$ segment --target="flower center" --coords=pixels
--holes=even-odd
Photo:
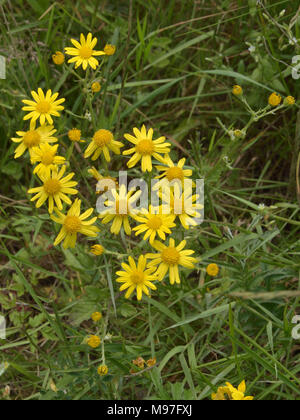
[[[141,140],[136,146],[136,151],[142,155],[150,155],[152,154],[154,150],[154,146],[152,140],[144,139],[145,140]]]
[[[86,46],[84,46],[79,50],[79,54],[81,58],[85,59],[89,59],[92,55],[93,51],[90,47]]]
[[[121,215],[127,215],[128,213],[128,201],[123,199],[124,200],[117,200],[116,203],[116,214]]]
[[[170,167],[166,172],[166,176],[167,178],[170,182],[175,179],[183,180],[184,178],[183,170],[181,168],[175,167]]]
[[[41,101],[37,104],[36,109],[39,113],[44,114],[49,112],[50,108],[50,103],[48,101],[44,100]]]
[[[135,271],[131,274],[130,278],[131,280],[134,284],[142,284],[144,281],[144,273],[141,271]]]
[[[24,136],[23,141],[26,147],[27,146],[29,148],[39,145],[41,137],[37,131],[33,130],[34,131],[28,131]]]
[[[113,139],[113,135],[109,130],[101,129],[94,134],[94,135],[93,139],[97,146],[99,147],[103,147],[109,144]]]
[[[175,248],[169,247],[162,251],[162,255],[161,256],[164,262],[168,264],[169,265],[176,265],[179,261],[180,257],[180,254]]]
[[[53,195],[59,192],[61,188],[61,184],[60,184],[59,180],[55,179],[50,179],[44,183],[44,188],[45,192],[49,195]]]
[[[41,163],[46,166],[53,164],[54,158],[54,154],[50,152],[47,152],[42,156]]]
[[[147,224],[150,229],[157,230],[161,227],[162,223],[162,221],[160,217],[158,216],[153,216],[148,220]]]
[[[73,141],[80,141],[81,137],[81,130],[77,129],[73,129],[69,131],[68,135],[70,140]]]
[[[74,233],[79,232],[79,231],[81,227],[81,222],[78,216],[68,216],[65,218],[64,225],[64,226],[67,232],[70,233]]]

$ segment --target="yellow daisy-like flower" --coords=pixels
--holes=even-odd
[[[77,234],[80,233],[89,237],[97,237],[98,231],[99,233],[99,228],[95,226],[91,226],[97,221],[97,217],[87,220],[92,214],[94,210],[92,207],[82,214],[81,215],[81,200],[76,199],[67,213],[67,215],[62,214],[59,210],[55,208],[56,216],[51,215],[51,219],[57,223],[62,225],[61,230],[56,239],[53,246],[56,246],[64,240],[63,246],[66,250],[66,248],[74,248],[76,244]]]
[[[152,358],[148,360],[147,361],[146,363],[148,367],[151,367],[155,366],[156,362],[157,364],[157,360],[155,356],[154,358]]]
[[[90,33],[85,37],[82,33],[80,36],[80,44],[76,39],[71,39],[71,43],[75,46],[73,47],[66,47],[65,50],[66,54],[70,55],[75,57],[68,60],[68,63],[76,63],[74,68],[78,68],[81,64],[85,71],[89,65],[94,71],[99,64],[99,63],[95,56],[99,56],[107,54],[103,51],[98,51],[94,50],[97,43],[97,38],[93,38],[92,34]]]
[[[211,396],[212,400],[221,400],[219,401],[231,400],[231,393],[228,387],[219,387],[216,393],[212,393]]]
[[[103,246],[99,244],[97,244],[92,246],[90,252],[95,255],[97,256],[101,256],[104,252],[105,250]]]
[[[105,203],[107,208],[99,216],[102,220],[103,225],[113,221],[111,228],[111,233],[118,235],[123,225],[124,230],[127,235],[131,235],[131,229],[129,221],[129,218],[134,216],[136,212],[133,207],[133,203],[137,201],[141,194],[141,191],[137,191],[134,195],[132,191],[127,192],[125,185],[121,185],[118,193],[115,189],[110,190],[114,200],[110,201],[110,200]]]
[[[82,134],[80,129],[72,128],[74,129],[69,130],[68,133],[68,137],[70,141],[75,142],[80,142],[85,143],[85,140],[81,139],[81,136]]]
[[[109,370],[107,366],[105,365],[100,365],[97,370],[97,372],[99,376],[103,376],[107,375]]]
[[[32,90],[31,94],[34,100],[22,100],[23,103],[27,105],[22,108],[22,110],[30,112],[22,119],[26,120],[30,119],[33,121],[40,119],[40,124],[43,125],[47,119],[49,124],[53,124],[53,120],[51,116],[55,116],[59,117],[60,113],[57,111],[61,111],[65,108],[61,104],[65,102],[65,98],[63,98],[56,100],[59,94],[59,93],[52,94],[51,90],[47,91],[46,96],[43,91],[40,87],[37,92],[33,91]]]
[[[208,275],[214,277],[218,275],[219,273],[219,268],[217,264],[212,263],[207,266],[206,271]]]
[[[160,154],[166,154],[170,152],[170,143],[165,143],[165,137],[161,137],[153,141],[153,130],[151,127],[148,132],[148,134],[144,124],[141,129],[133,128],[133,130],[135,137],[130,134],[125,134],[124,137],[129,141],[134,144],[134,147],[123,152],[123,155],[127,155],[134,154],[128,162],[127,165],[130,168],[134,167],[141,159],[142,172],[152,172],[152,157],[163,163],[164,163],[164,157]]]
[[[65,59],[65,57],[63,53],[59,51],[56,52],[56,53],[52,55],[52,59],[55,64],[58,65],[62,65],[64,63]]]
[[[102,314],[99,312],[95,312],[91,315],[91,319],[95,322],[97,322],[101,320],[102,318]]]
[[[282,98],[279,94],[274,92],[274,93],[271,94],[268,101],[269,103],[269,105],[273,106],[271,107],[275,107],[279,106],[282,100]]]
[[[137,227],[133,228],[133,231],[136,231],[136,236],[142,234],[140,233],[145,233],[143,240],[149,239],[150,244],[153,243],[157,235],[163,240],[167,239],[166,238],[166,234],[170,234],[172,233],[170,229],[176,226],[174,222],[175,218],[175,215],[168,215],[162,213],[162,208],[155,209],[151,204],[148,211],[145,209],[141,211],[142,214],[134,217],[136,221],[140,223]]]
[[[53,146],[52,146],[47,143],[43,143],[38,147],[34,147],[32,150],[31,160],[33,164],[40,162],[34,169],[33,173],[43,176],[50,177],[51,170],[57,169],[57,165],[61,165],[65,163],[65,158],[61,156],[57,156],[58,144]]]
[[[94,82],[93,84],[92,82],[91,89],[93,93],[95,93],[99,92],[101,90],[101,86],[99,82]]]
[[[201,214],[197,211],[203,209],[203,205],[195,202],[199,199],[199,195],[192,193],[192,188],[188,188],[181,190],[178,184],[174,184],[174,188],[167,188],[163,189],[162,193],[160,194],[163,202],[163,209],[168,208],[170,213],[175,215],[179,218],[182,225],[185,229],[189,229],[190,226],[196,226],[197,224],[195,218],[200,218]]]
[[[231,400],[253,400],[254,398],[253,396],[249,396],[245,397],[246,388],[246,384],[244,380],[240,383],[240,384],[237,389],[234,387],[228,382],[226,383],[226,387],[220,387],[217,392],[216,394],[212,394],[212,399],[215,400],[226,400],[225,395],[226,394],[229,398]]]
[[[84,157],[87,158],[93,155],[92,158],[93,161],[99,158],[99,157],[102,152],[107,162],[110,162],[111,158],[110,157],[110,151],[114,152],[115,154],[120,155],[120,149],[124,145],[120,142],[115,140],[112,132],[108,130],[104,129],[100,129],[95,133],[91,142],[84,153]]]
[[[170,238],[168,246],[158,241],[154,241],[152,246],[160,253],[156,254],[147,254],[145,258],[154,259],[147,265],[150,267],[157,267],[158,280],[162,281],[166,274],[169,272],[170,284],[172,285],[176,283],[180,285],[179,266],[191,269],[195,269],[194,263],[196,263],[197,259],[189,255],[195,254],[193,250],[185,250],[186,242],[185,240],[181,241],[179,245],[175,246],[175,240],[172,238]]]
[[[157,289],[155,285],[153,285],[153,281],[157,280],[157,277],[152,273],[155,271],[155,267],[150,268],[146,267],[147,263],[145,256],[141,255],[139,258],[137,266],[132,256],[128,258],[129,265],[122,262],[122,267],[125,271],[118,271],[116,274],[119,276],[116,281],[119,283],[123,283],[119,290],[121,291],[128,289],[125,295],[125,298],[129,298],[136,289],[137,299],[141,301],[143,292],[149,296],[149,288],[153,290]]]
[[[115,46],[110,44],[106,44],[104,48],[104,51],[106,55],[110,56],[115,54],[116,48]]]
[[[67,167],[63,166],[58,173],[57,169],[50,170],[50,174],[38,174],[43,183],[43,186],[30,189],[28,192],[29,194],[38,193],[33,197],[31,199],[32,202],[37,200],[36,207],[39,208],[48,200],[48,209],[50,214],[52,213],[54,208],[55,203],[59,210],[63,209],[62,201],[70,205],[72,203],[70,199],[66,194],[76,195],[78,191],[72,187],[76,187],[78,183],[75,181],[71,181],[75,174],[76,173],[71,173],[63,178],[66,168]]]
[[[232,91],[233,95],[237,96],[241,96],[243,94],[243,90],[241,86],[238,85],[234,85]]]
[[[184,158],[180,159],[176,166],[168,154],[164,158],[166,166],[156,166],[156,169],[163,173],[155,177],[158,179],[163,178],[154,186],[154,190],[158,190],[161,186],[162,188],[166,180],[169,183],[178,181],[183,185],[185,180],[192,176],[193,171],[189,169],[183,169],[186,159]]]
[[[16,143],[20,143],[18,147],[16,148],[14,158],[16,159],[21,156],[28,150],[31,158],[33,153],[32,150],[41,144],[46,143],[54,143],[58,141],[57,137],[53,137],[57,130],[54,129],[53,126],[47,125],[45,124],[37,128],[36,129],[36,124],[35,120],[30,122],[30,127],[29,131],[24,132],[19,130],[16,134],[21,138],[12,138],[11,140]]]
[[[91,336],[87,339],[87,343],[90,347],[95,349],[96,348],[100,346],[101,342],[101,341],[100,337],[96,336],[97,335],[93,335]]]

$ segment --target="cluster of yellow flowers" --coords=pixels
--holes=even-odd
[[[278,107],[282,102],[282,98],[280,94],[275,92],[273,92],[269,97],[268,102],[269,106],[274,107]],[[239,97],[243,96],[244,92],[242,87],[239,85],[234,85],[232,91],[233,95]],[[284,99],[283,104],[285,106],[290,106],[294,105],[296,101],[294,97],[292,96],[288,96]]]
[[[97,349],[100,345],[102,343],[101,338],[97,335],[90,335],[90,336],[86,338],[85,343],[90,347],[93,349]],[[98,365],[97,372],[100,376],[104,376],[108,374],[109,370],[107,365],[103,364],[99,366]],[[92,313],[91,318],[95,323],[98,323],[102,318],[102,314],[99,312],[96,312]],[[103,362],[105,363],[104,357],[104,353],[103,352],[102,359],[103,357]]]
[[[133,209],[133,204],[139,197],[141,192],[127,191],[125,185],[116,186],[110,190],[115,199],[106,202],[106,211],[98,215],[104,225],[111,222],[111,233],[118,235],[122,227],[128,236],[134,231],[136,236],[143,234],[143,240],[149,242],[155,252],[140,256],[136,263],[132,257],[128,257],[128,264],[122,263],[123,271],[117,271],[117,282],[122,283],[120,290],[126,290],[125,298],[129,298],[135,290],[139,301],[144,293],[149,296],[149,289],[156,290],[155,281],[162,281],[169,272],[170,284],[180,283],[179,266],[194,270],[197,260],[192,255],[194,251],[186,248],[185,240],[176,243],[175,238],[170,238],[168,244],[164,243],[167,235],[171,235],[177,218],[185,229],[196,224],[194,218],[199,217],[202,206],[195,203],[200,196],[192,192],[193,188],[183,188],[185,180],[192,176],[192,170],[184,168],[185,159],[181,159],[175,164],[170,157],[171,145],[162,135],[154,140],[152,127],[148,131],[144,125],[139,129],[135,127],[132,134],[127,133],[123,136],[132,146],[123,152],[124,156],[132,155],[126,164],[129,169],[140,163],[142,172],[153,173],[153,159],[159,162],[155,167],[158,172],[156,190],[160,189],[160,199],[170,206],[170,211],[166,213],[162,204],[156,207],[150,205],[138,212]],[[31,120],[29,130],[16,132],[19,138],[12,138],[13,142],[20,143],[15,152],[15,159],[29,151],[31,162],[35,166],[33,172],[39,179],[42,185],[29,189],[28,194],[34,194],[31,199],[39,209],[46,201],[51,219],[62,227],[54,242],[54,247],[63,242],[63,248],[75,248],[78,233],[94,238],[98,236],[99,229],[96,225],[97,217],[92,217],[93,207],[81,213],[81,200],[77,198],[72,202],[70,197],[78,194],[77,186],[78,182],[74,180],[74,172],[66,173],[68,165],[65,157],[58,155],[58,144],[51,145],[58,142],[53,124],[53,117],[60,117],[60,112],[64,110],[64,98],[59,98],[59,93],[45,92],[40,87],[37,92],[31,91],[33,100],[22,100],[25,105],[22,109],[28,113],[23,120]],[[99,63],[95,56],[111,55],[116,51],[113,46],[107,44],[103,51],[94,50],[97,41],[90,32],[86,38],[82,34],[79,41],[71,40],[74,47],[65,47],[65,53],[73,56],[68,63],[75,63],[75,68],[81,66],[85,70],[89,67],[96,69]],[[95,161],[101,156],[106,162],[110,162],[112,153],[120,156],[123,143],[115,139],[112,131],[102,128],[95,132],[84,152],[84,157]],[[75,127],[67,133],[71,142],[83,142],[81,130]],[[92,254],[101,255],[104,251],[103,246],[98,244],[91,247]],[[104,177],[93,167],[90,171],[97,180],[110,177]],[[58,52],[52,57],[55,62],[63,62],[64,56]],[[132,218],[138,225],[132,229],[130,223]],[[68,211],[64,211],[63,203],[70,206]],[[167,180],[169,187],[164,187]],[[36,127],[39,120],[40,126]],[[169,183],[173,181],[171,188]]]

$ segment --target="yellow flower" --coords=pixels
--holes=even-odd
[[[86,236],[91,237],[97,237],[99,230],[97,226],[91,226],[97,221],[97,217],[87,220],[92,214],[95,209],[91,208],[82,214],[80,214],[81,200],[76,199],[69,210],[67,215],[62,214],[59,210],[55,208],[56,216],[51,215],[51,219],[57,223],[62,225],[61,230],[56,239],[54,243],[54,247],[64,240],[63,246],[66,250],[66,248],[74,248],[76,244],[77,234],[80,233]]]
[[[156,166],[157,171],[164,172],[155,178],[163,178],[154,186],[154,190],[158,190],[159,188],[163,187],[165,181],[168,181],[169,183],[179,181],[184,186],[184,180],[192,176],[193,171],[189,169],[183,169],[186,159],[184,158],[179,160],[176,166],[168,154],[164,159],[164,164],[168,166]]]
[[[235,131],[234,129],[234,133],[233,131],[235,137],[239,139],[245,137],[245,133],[243,131],[236,129]]]
[[[33,197],[31,199],[32,202],[38,200],[35,207],[40,208],[48,199],[48,206],[50,215],[53,211],[54,207],[54,202],[59,210],[63,210],[62,201],[70,205],[71,204],[71,200],[66,194],[76,195],[78,191],[72,187],[77,186],[78,182],[71,180],[75,174],[71,173],[63,178],[63,176],[66,170],[66,167],[62,167],[59,172],[55,169],[56,170],[50,170],[50,174],[38,174],[43,183],[43,186],[30,189],[28,192],[29,194],[38,193]]]
[[[217,393],[211,393],[213,394],[211,396],[212,400],[229,400],[231,399],[231,395],[230,391],[228,387],[219,387],[217,391]]]
[[[284,103],[285,105],[290,106],[294,105],[295,103],[296,102],[294,97],[293,96],[289,96],[285,98]]]
[[[120,287],[120,291],[128,289],[125,295],[125,298],[129,298],[136,289],[137,299],[141,301],[143,292],[149,296],[149,288],[156,291],[157,287],[151,283],[158,278],[152,273],[155,271],[155,267],[150,268],[146,267],[147,261],[144,255],[140,255],[137,266],[132,256],[128,258],[129,265],[122,262],[122,267],[125,271],[119,271],[115,273],[119,276],[116,281],[124,284]]]
[[[192,188],[187,188],[181,191],[181,190],[178,184],[174,184],[174,188],[164,188],[161,194],[161,196],[163,203],[163,207],[169,208],[171,213],[179,217],[180,221],[182,225],[185,229],[189,229],[190,226],[196,226],[197,224],[195,218],[200,218],[201,214],[197,211],[203,209],[203,205],[196,202],[199,197],[197,194],[193,195],[192,192]]]
[[[98,245],[93,245],[91,248],[90,252],[95,255],[97,256],[101,256],[104,252],[104,247],[102,245],[96,244]]]
[[[219,269],[218,265],[213,263],[214,264],[209,264],[206,269],[207,273],[209,276],[213,276],[213,277],[218,275],[219,273]]]
[[[68,131],[68,137],[70,141],[75,142],[82,142],[84,143],[86,141],[81,139],[81,130],[74,128]]]
[[[118,235],[123,224],[125,233],[130,236],[131,232],[131,229],[129,221],[129,217],[133,217],[136,213],[133,208],[133,204],[137,201],[141,194],[141,191],[137,191],[133,196],[133,191],[127,192],[125,185],[120,186],[119,193],[114,189],[110,190],[113,197],[112,201],[109,200],[105,203],[107,208],[104,212],[99,215],[99,218],[103,219],[101,223],[106,224],[113,221],[111,228],[111,233]]]
[[[175,246],[175,240],[172,238],[170,238],[168,246],[158,241],[154,241],[152,246],[160,253],[156,254],[147,254],[146,258],[154,259],[147,265],[150,267],[157,267],[158,280],[162,281],[168,271],[171,285],[175,283],[180,284],[179,269],[179,265],[191,269],[195,269],[194,263],[198,262],[194,257],[190,257],[190,255],[194,254],[194,250],[184,250],[186,244],[185,240],[181,242],[178,246]]]
[[[101,341],[100,337],[96,336],[97,335],[93,335],[89,337],[87,341],[88,346],[90,346],[90,347],[95,349],[96,348],[100,346],[101,342]]]
[[[255,398],[251,396],[245,397],[246,388],[246,384],[244,380],[243,380],[238,387],[238,389],[237,389],[234,387],[228,382],[226,382],[226,385],[229,390],[231,394],[230,400],[252,400]]]
[[[236,96],[241,96],[243,94],[243,90],[241,86],[237,85],[233,86],[233,88],[232,93]]]
[[[125,134],[124,137],[129,141],[134,144],[134,147],[123,152],[123,156],[124,155],[134,154],[128,162],[127,165],[130,168],[134,167],[141,159],[142,172],[147,172],[145,171],[152,172],[152,157],[163,163],[164,163],[164,159],[160,154],[165,154],[170,152],[170,143],[165,143],[165,137],[161,137],[156,140],[152,140],[153,134],[153,130],[151,127],[147,133],[145,125],[143,125],[140,132],[136,127],[133,130],[135,137],[130,134]]]
[[[66,100],[63,98],[56,100],[59,94],[60,93],[56,93],[52,95],[52,91],[50,90],[47,91],[46,96],[43,91],[40,87],[38,93],[34,91],[30,92],[34,100],[22,100],[23,103],[27,105],[21,109],[25,111],[31,111],[22,119],[26,120],[31,119],[34,121],[40,119],[40,124],[43,125],[47,119],[49,124],[53,124],[53,120],[51,116],[55,116],[59,117],[60,115],[58,111],[63,111],[64,107],[60,105]]]
[[[39,164],[35,167],[33,172],[34,174],[43,175],[50,178],[50,171],[57,169],[57,165],[61,165],[65,163],[65,158],[61,156],[56,156],[58,145],[50,146],[47,142],[37,147],[32,148],[31,160],[33,164],[39,162]]]
[[[100,376],[104,376],[107,375],[109,370],[107,366],[106,365],[102,365],[98,367],[97,371]]]
[[[280,106],[280,104],[282,100],[281,96],[277,93],[272,93],[269,98],[269,105],[274,106],[272,107],[277,107],[279,104]]]
[[[104,50],[105,54],[109,56],[114,55],[115,51],[116,51],[116,47],[115,46],[110,44],[106,44],[104,48]]]
[[[27,149],[28,150],[31,158],[33,148],[38,146],[44,143],[54,143],[58,141],[57,137],[53,137],[53,134],[57,132],[53,127],[45,124],[41,126],[36,129],[36,122],[31,121],[29,131],[24,132],[19,130],[16,134],[21,138],[12,138],[11,140],[16,143],[20,143],[20,145],[16,148],[14,158],[16,159],[23,155]]]
[[[99,92],[101,90],[101,86],[99,82],[94,82],[91,87],[92,92],[95,93]]]
[[[91,33],[89,33],[86,38],[82,33],[80,36],[80,43],[74,39],[70,39],[74,47],[69,47],[65,48],[65,53],[74,57],[68,60],[68,63],[76,63],[74,68],[78,68],[81,64],[85,71],[89,65],[94,71],[99,64],[98,60],[93,56],[98,56],[105,55],[105,51],[99,51],[93,50],[97,43],[97,38],[93,38]]]
[[[115,140],[114,139],[113,133],[108,130],[104,129],[99,129],[94,135],[92,141],[87,148],[84,154],[84,157],[87,158],[93,155],[92,158],[93,161],[99,158],[99,157],[102,152],[107,162],[110,162],[111,158],[110,157],[110,150],[116,154],[120,155],[120,148],[124,146],[122,143]]]
[[[133,231],[136,231],[136,236],[142,233],[146,232],[143,239],[145,240],[149,239],[150,244],[153,243],[157,235],[163,240],[167,239],[166,238],[166,233],[169,234],[173,233],[169,230],[177,225],[174,223],[175,215],[163,214],[161,207],[157,209],[150,205],[148,211],[144,209],[141,214],[134,217],[136,221],[140,223],[137,227],[133,228]]]
[[[91,315],[91,319],[95,322],[97,322],[101,320],[102,316],[103,315],[99,312],[95,312]]]
[[[145,361],[140,355],[137,359],[132,361],[132,362],[136,367],[137,365],[140,369],[144,369],[144,366],[146,362]]]
[[[155,357],[150,359],[146,362],[148,367],[152,367],[155,366],[155,365],[157,361]]]
[[[64,63],[65,59],[65,57],[63,53],[59,51],[56,52],[56,53],[52,55],[52,59],[55,64],[58,65],[62,65]]]

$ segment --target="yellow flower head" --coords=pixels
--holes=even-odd
[[[219,273],[219,268],[217,264],[212,263],[207,266],[206,271],[209,276],[213,276],[213,277],[218,275]]]
[[[216,393],[212,393],[211,397],[213,401],[214,400],[220,400],[218,401],[227,400],[231,400],[231,395],[230,391],[228,387],[219,387]]]
[[[84,143],[86,141],[81,139],[81,130],[74,128],[68,131],[68,138],[73,142],[82,142]]]
[[[140,369],[144,369],[145,363],[146,363],[144,359],[143,359],[140,355],[137,359],[132,361],[132,362],[136,367],[137,365]]]
[[[53,246],[56,246],[64,240],[63,246],[66,250],[66,248],[74,248],[76,244],[77,234],[80,233],[89,237],[97,237],[99,230],[97,226],[93,226],[97,219],[97,217],[87,220],[92,214],[95,209],[91,208],[82,214],[80,210],[81,206],[81,200],[76,199],[67,213],[67,215],[62,214],[59,210],[55,208],[56,216],[52,215],[51,219],[57,223],[62,225],[61,230],[56,239]]]
[[[92,92],[95,93],[99,92],[101,90],[101,86],[99,82],[94,82],[91,87]]]
[[[276,106],[280,105],[281,101],[282,101],[282,97],[277,93],[272,93],[269,98],[269,105],[273,107],[278,107]]]
[[[65,194],[77,195],[78,191],[72,187],[76,187],[78,183],[75,181],[71,181],[75,174],[71,173],[63,178],[66,168],[64,165],[59,172],[55,169],[50,171],[50,174],[38,174],[43,183],[43,186],[30,189],[28,192],[29,194],[36,193],[36,195],[30,199],[35,202],[37,199],[36,207],[39,208],[48,200],[48,205],[49,213],[52,214],[54,207],[55,203],[59,210],[63,209],[62,201],[70,205],[72,200]]]
[[[183,185],[185,180],[192,176],[193,171],[189,169],[183,169],[186,159],[184,158],[180,159],[176,166],[169,155],[165,155],[164,160],[164,164],[167,166],[156,166],[156,169],[163,173],[155,178],[163,178],[154,186],[154,190],[157,190],[163,186],[165,181],[172,182],[178,182]]]
[[[244,137],[245,135],[243,131],[236,129],[235,131],[234,129],[234,133],[233,131],[235,137],[238,139],[240,139]]]
[[[251,396],[245,397],[246,388],[246,384],[244,380],[243,380],[238,387],[238,389],[234,388],[228,381],[226,384],[226,385],[229,390],[231,394],[231,399],[234,400],[252,400],[255,398]]]
[[[55,116],[59,117],[61,114],[57,111],[61,111],[65,108],[61,104],[66,100],[63,98],[56,100],[59,94],[59,93],[52,94],[51,90],[47,91],[46,96],[43,91],[40,87],[37,92],[33,91],[32,90],[31,94],[34,100],[22,100],[23,103],[27,105],[22,108],[22,110],[30,112],[22,119],[26,120],[30,119],[33,121],[40,119],[40,124],[43,125],[47,119],[49,124],[53,124],[53,120],[51,116]]]
[[[46,143],[54,143],[58,141],[58,139],[52,135],[56,133],[56,131],[53,127],[46,124],[36,128],[36,122],[31,121],[29,131],[24,132],[22,131],[18,131],[17,134],[20,138],[12,138],[11,140],[16,143],[20,143],[18,147],[16,148],[14,158],[16,159],[21,156],[28,150],[31,158],[33,153],[33,149],[41,144]]]
[[[294,105],[296,101],[294,97],[293,96],[289,96],[285,98],[284,103],[287,106],[292,106]]]
[[[57,165],[61,165],[65,163],[65,158],[61,156],[57,156],[58,145],[51,146],[49,143],[39,144],[39,147],[32,148],[32,152],[31,159],[32,163],[39,163],[34,169],[33,173],[36,174],[36,173],[43,176],[50,177],[51,170],[57,169]]]
[[[243,90],[241,86],[237,85],[235,85],[234,87],[233,85],[233,89],[232,91],[233,95],[237,96],[241,96],[243,94]]]
[[[103,246],[98,244],[97,245],[93,245],[91,248],[90,252],[95,255],[97,256],[101,256],[104,252],[105,251]]]
[[[148,360],[147,361],[146,363],[148,367],[152,367],[155,366],[156,362],[157,364],[157,361],[155,357],[153,358],[152,358]]]
[[[68,63],[75,63],[75,69],[82,65],[82,69],[86,70],[88,66],[95,70],[99,63],[95,56],[105,55],[105,51],[98,51],[94,50],[97,43],[97,38],[93,38],[92,34],[90,33],[85,37],[82,33],[80,36],[80,44],[76,39],[71,39],[71,43],[72,43],[74,47],[69,47],[65,48],[65,53],[74,57],[68,60]]]
[[[101,341],[100,337],[96,336],[97,335],[93,335],[91,336],[87,339],[87,343],[90,347],[95,349],[96,348],[100,346],[101,342]]]
[[[168,246],[158,241],[154,241],[152,246],[159,252],[156,254],[147,254],[146,258],[154,259],[147,265],[150,267],[157,267],[158,280],[162,281],[166,274],[169,272],[170,284],[172,285],[176,283],[180,285],[179,269],[179,265],[191,269],[195,269],[194,263],[198,262],[194,257],[189,256],[195,253],[193,250],[185,250],[186,242],[185,240],[181,242],[177,247],[175,244],[175,240],[172,238],[170,238]]]
[[[118,193],[115,189],[110,190],[114,200],[110,201],[110,200],[105,203],[107,208],[104,212],[99,215],[99,219],[101,217],[103,225],[113,221],[111,228],[111,233],[118,235],[123,224],[125,233],[130,236],[131,232],[131,229],[129,221],[129,217],[133,217],[136,212],[134,211],[133,204],[137,201],[141,194],[141,191],[137,191],[133,196],[133,191],[127,192],[125,185],[121,185]]]
[[[52,59],[55,64],[58,65],[62,65],[64,63],[65,59],[65,57],[63,53],[59,51],[56,52],[56,53],[52,55]]]
[[[198,222],[194,219],[202,217],[198,210],[204,209],[202,204],[196,202],[200,196],[196,194],[194,196],[191,188],[186,188],[181,190],[179,184],[175,184],[173,188],[164,188],[161,194],[164,209],[169,209],[170,213],[178,217],[183,227],[188,230],[190,226],[196,226]]]
[[[116,47],[115,46],[110,44],[106,44],[104,48],[104,50],[105,54],[109,56],[114,55],[115,51],[116,51]]]
[[[145,208],[141,213],[143,213],[134,217],[136,221],[140,223],[137,227],[133,228],[133,231],[136,231],[136,236],[142,234],[140,233],[145,233],[143,240],[149,239],[150,244],[153,243],[157,235],[163,240],[167,239],[166,238],[166,234],[170,234],[172,233],[170,229],[176,226],[174,222],[175,218],[175,215],[165,214],[162,213],[162,208],[155,209],[154,207],[150,205],[148,212]]]
[[[91,315],[91,319],[95,322],[97,322],[101,320],[102,318],[102,314],[99,312],[95,312]]]
[[[97,371],[99,376],[103,376],[107,375],[109,370],[107,366],[106,365],[102,365],[98,367]]]
[[[122,267],[124,271],[119,271],[115,273],[119,276],[116,281],[124,284],[120,287],[120,291],[128,289],[125,295],[125,298],[129,298],[136,289],[137,299],[141,301],[143,292],[149,296],[149,288],[153,290],[157,289],[155,285],[153,285],[153,281],[157,280],[157,276],[152,274],[155,270],[155,267],[150,268],[146,267],[147,263],[145,256],[141,255],[139,258],[137,266],[132,256],[128,258],[129,265],[122,262]]]
[[[93,155],[92,158],[93,161],[99,158],[99,157],[102,152],[107,162],[110,162],[111,158],[110,157],[110,150],[116,154],[120,155],[120,148],[123,147],[122,143],[115,140],[112,132],[108,130],[104,129],[100,129],[95,133],[91,142],[84,153],[84,157],[87,158]]]
[[[123,152],[123,155],[127,155],[134,154],[128,162],[127,165],[130,168],[134,167],[141,159],[142,172],[152,172],[152,157],[163,163],[164,163],[164,157],[160,154],[166,154],[170,152],[170,143],[165,143],[165,137],[161,137],[156,140],[152,140],[153,134],[153,130],[151,127],[147,133],[145,125],[143,125],[140,131],[136,127],[133,130],[135,137],[130,134],[125,134],[124,137],[129,141],[134,144],[134,147],[127,150]]]

